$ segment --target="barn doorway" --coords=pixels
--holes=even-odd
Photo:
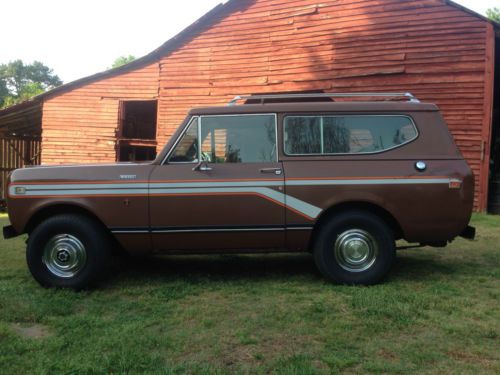
[[[144,161],[153,160],[156,156],[156,151],[157,143],[156,139],[157,127],[157,111],[158,107],[157,100],[135,100],[131,101],[121,101],[119,108],[119,118],[117,132],[117,141],[116,145],[118,161]]]
[[[489,184],[488,205],[488,212],[494,214],[500,214],[500,40],[498,37],[495,41],[495,61],[494,84],[493,113],[492,135]]]

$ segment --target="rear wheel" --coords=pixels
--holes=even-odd
[[[79,215],[68,214],[54,216],[40,223],[29,236],[26,256],[29,269],[35,279],[42,285],[48,287],[56,287],[80,289],[90,286],[100,278],[108,262],[110,251],[110,239],[101,226],[92,219]]]
[[[353,210],[332,217],[320,228],[314,246],[314,256],[316,264],[321,273],[330,279],[338,283],[368,285],[380,282],[387,274],[394,262],[395,256],[395,243],[393,234],[385,222],[377,216],[368,212]]]

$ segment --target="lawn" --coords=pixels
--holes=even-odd
[[[479,232],[475,242],[459,239],[445,249],[428,248],[400,251],[394,270],[384,284],[371,287],[350,287],[329,284],[319,275],[309,255],[167,257],[136,260],[116,260],[110,277],[96,290],[76,293],[68,290],[47,290],[38,286],[29,274],[24,261],[24,238],[0,242],[0,374],[44,373],[57,374],[145,373],[152,374],[206,374],[245,373],[270,374],[374,373],[483,374],[500,372],[500,216],[475,215],[473,221]],[[0,225],[8,221],[3,216]]]

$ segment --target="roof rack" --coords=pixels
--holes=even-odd
[[[406,98],[409,102],[416,103],[421,103],[415,96],[408,92],[404,93],[383,93],[371,92],[369,93],[315,93],[293,94],[277,94],[255,95],[250,95],[236,96],[227,104],[231,106],[235,105],[238,101],[252,99],[257,100],[261,100],[261,104],[264,104],[265,100],[276,99],[286,99],[309,98],[328,98],[343,97],[347,98],[362,97],[373,97],[396,98]]]

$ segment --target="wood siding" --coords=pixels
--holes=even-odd
[[[243,0],[233,4],[233,13],[221,18],[210,28],[160,61],[159,145],[169,138],[189,109],[194,106],[224,104],[234,95],[243,94],[321,89],[342,92],[397,91],[410,91],[422,100],[438,104],[462,152],[473,169],[476,179],[475,206],[484,207],[485,197],[481,196],[487,176],[484,149],[489,143],[489,133],[483,130],[489,126],[485,117],[487,96],[491,95],[486,86],[487,57],[487,22],[438,0],[338,0],[334,1],[296,0]]]
[[[145,67],[123,74],[94,82],[61,94],[45,101],[43,106],[42,133],[43,148],[42,153],[42,162],[46,164],[114,162],[116,158],[116,130],[118,126],[118,116],[120,100],[156,99],[158,95],[158,81],[159,69],[158,64],[154,63]]]
[[[159,98],[157,137],[159,149],[169,139],[191,107],[211,105],[225,105],[229,99],[238,94],[315,90],[346,92],[385,91],[410,91],[422,100],[433,102],[439,105],[459,147],[473,169],[476,179],[475,207],[485,209],[487,186],[487,155],[490,133],[491,90],[487,83],[492,77],[492,28],[488,22],[440,0],[241,0],[230,2],[226,10],[201,32],[195,31],[182,36],[184,43],[149,66],[82,86],[45,101],[43,109],[43,163],[110,162],[115,160],[115,130],[117,126],[119,100]]]

